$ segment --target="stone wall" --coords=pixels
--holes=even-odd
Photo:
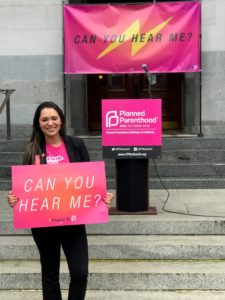
[[[0,14],[1,18],[0,25],[1,38],[0,57],[0,89],[15,89],[16,91],[11,97],[11,120],[13,126],[31,124],[33,113],[38,103],[47,100],[55,101],[63,108],[65,98],[67,121],[72,133],[77,128],[80,132],[87,127],[87,115],[85,83],[85,76],[74,76],[64,80],[63,71],[63,0],[0,0]],[[225,134],[225,74],[224,70],[225,60],[225,40],[224,36],[225,20],[224,16],[225,10],[225,0],[202,0],[202,72],[201,76],[202,84],[202,90],[198,86],[195,77],[190,74],[186,75],[186,90],[184,108],[185,130],[190,131],[198,131],[199,119],[199,99],[201,95],[202,107],[202,133],[207,135],[216,134]],[[5,113],[0,116],[0,125],[5,125]],[[4,95],[0,94],[0,105]],[[64,81],[65,83],[66,92],[64,96]]]
[[[202,109],[203,131],[206,134],[225,134],[225,76],[224,65],[225,67],[225,40],[224,36],[225,20],[224,16],[225,10],[225,0],[203,0],[202,3]]]
[[[39,103],[43,101],[56,101],[61,107],[64,101],[63,88],[63,30],[62,1],[58,0],[0,0],[0,17],[1,15],[0,28],[1,43],[0,52],[0,89],[14,89],[17,91],[11,95],[11,119],[12,125],[18,125],[31,124],[34,110]],[[0,124],[5,124],[5,113],[1,113]],[[0,104],[4,96],[0,94]]]

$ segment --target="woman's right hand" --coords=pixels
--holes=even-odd
[[[14,195],[12,191],[10,191],[7,196],[7,200],[10,207],[14,207],[14,206],[18,201],[18,197],[17,199],[16,195]]]

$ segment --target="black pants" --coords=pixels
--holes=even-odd
[[[40,253],[40,257],[42,276],[43,300],[62,300],[59,280],[60,260],[60,251],[62,246],[68,265],[70,276],[70,282],[68,300],[84,300],[87,286],[88,268],[88,251],[86,231],[84,225],[76,225],[72,226],[53,227],[45,228],[32,228],[32,234]]]

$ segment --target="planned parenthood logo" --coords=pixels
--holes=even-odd
[[[120,126],[123,128],[138,128],[140,129],[143,125],[150,127],[151,124],[156,124],[158,120],[158,116],[150,117],[145,116],[147,115],[145,110],[137,111],[120,110],[116,111],[115,110],[111,110],[107,112],[105,116],[106,120],[106,128]]]
[[[144,99],[115,99],[117,100],[109,99],[102,99],[102,146],[156,146],[161,145],[162,140],[161,137],[161,126],[162,122],[161,113],[161,99],[151,99],[151,101]]]
[[[115,126],[117,126],[119,123],[119,117],[117,113],[117,111],[108,111],[106,114],[106,127],[109,128]]]

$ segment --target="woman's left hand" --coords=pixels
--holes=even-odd
[[[104,198],[104,202],[108,207],[109,209],[111,206],[112,201],[113,197],[113,194],[108,192],[107,192],[106,196]]]

